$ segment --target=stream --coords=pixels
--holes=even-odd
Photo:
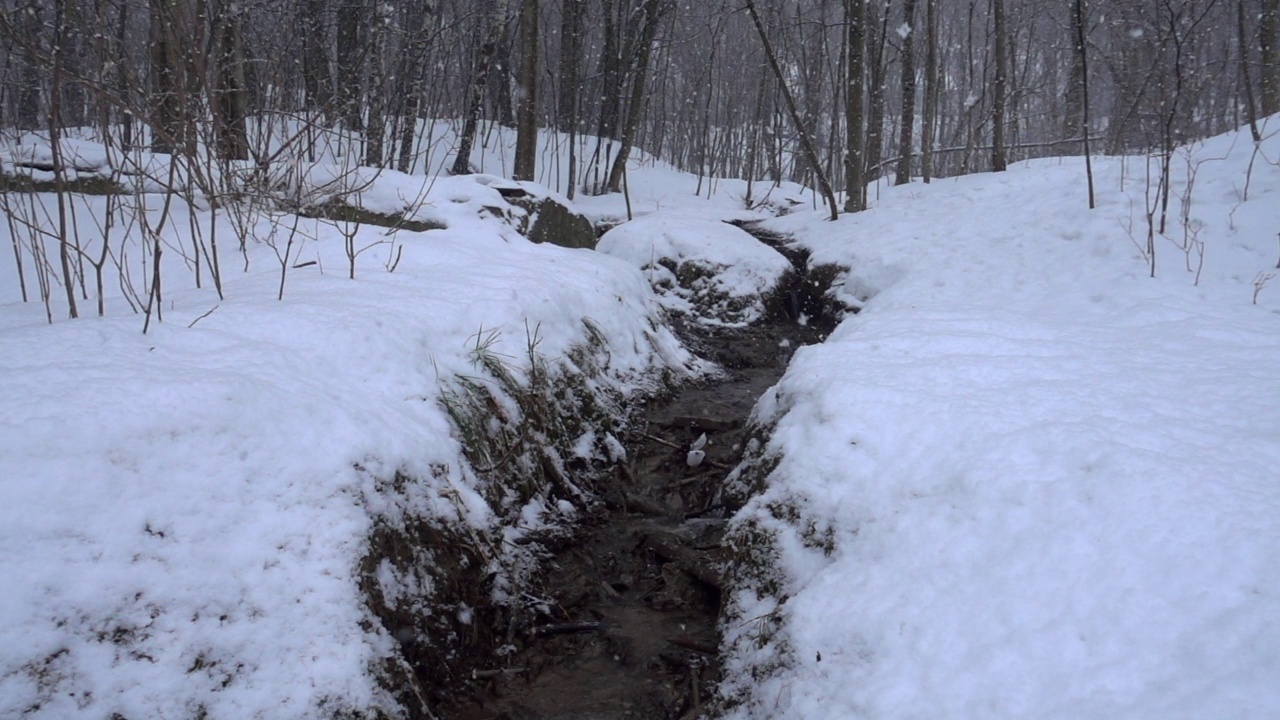
[[[619,464],[604,491],[605,508],[588,522],[582,541],[555,554],[546,586],[551,589],[555,619],[532,629],[525,647],[504,660],[502,669],[473,676],[472,696],[450,718],[457,720],[680,720],[699,717],[707,708],[719,679],[717,619],[720,609],[721,540],[729,512],[717,503],[717,491],[742,454],[747,419],[758,397],[778,381],[797,347],[821,341],[833,325],[818,312],[814,321],[796,320],[800,312],[813,309],[817,292],[804,292],[808,277],[797,276],[787,314],[743,329],[716,328],[697,323],[677,323],[676,330],[693,351],[719,364],[725,374],[706,382],[683,385],[672,396],[650,402],[637,416],[627,444],[627,462]],[[694,468],[687,463],[691,446],[705,434],[704,459]],[[780,238],[756,235],[776,248]],[[804,258],[791,258],[803,274]]]

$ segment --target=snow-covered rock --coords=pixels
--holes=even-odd
[[[685,212],[647,215],[609,230],[601,239],[596,250],[619,258],[642,270],[668,309],[692,317],[699,322],[729,326],[747,325],[781,309],[793,270],[791,263],[776,250],[764,244],[742,229],[707,217]]]

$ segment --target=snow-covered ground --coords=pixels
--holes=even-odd
[[[739,541],[767,567],[736,592],[727,631],[727,697],[733,718],[1117,718],[1272,718],[1280,716],[1280,283],[1255,290],[1280,260],[1280,120],[1277,116],[1248,176],[1253,145],[1247,132],[1204,142],[1178,154],[1167,236],[1156,238],[1157,278],[1139,252],[1146,247],[1143,161],[1098,160],[1099,208],[1088,210],[1081,159],[1038,161],[987,174],[884,190],[876,209],[831,223],[812,213],[770,221],[770,228],[795,233],[817,263],[834,262],[852,268],[838,292],[866,304],[822,345],[799,350],[783,381],[757,405],[756,420],[772,429],[762,490],[735,518]],[[1188,160],[1198,170],[1185,225],[1180,220]],[[1184,253],[1184,229],[1204,247],[1198,287],[1199,252]]]
[[[742,552],[755,558],[730,602],[724,695],[732,718],[1272,718],[1280,713],[1280,282],[1264,285],[1280,254],[1280,138],[1270,136],[1249,171],[1252,144],[1245,134],[1211,140],[1178,155],[1167,237],[1157,237],[1157,278],[1148,278],[1142,160],[1098,160],[1099,209],[1087,210],[1080,159],[1038,161],[991,174],[883,190],[873,210],[829,224],[796,186],[777,188],[767,203],[798,211],[769,225],[794,235],[818,263],[851,267],[834,290],[844,305],[864,307],[822,345],[800,350],[781,384],[762,398],[755,417],[772,434],[744,475],[758,493],[734,519]],[[38,302],[21,304],[12,260],[0,265],[0,718],[305,718],[395,705],[369,670],[397,653],[396,639],[372,617],[356,580],[373,527],[429,519],[516,544],[523,532],[572,520],[574,507],[543,496],[497,506],[468,467],[439,397],[456,376],[482,377],[476,354],[502,357],[520,376],[531,332],[548,361],[603,336],[610,389],[635,392],[663,371],[685,374],[692,362],[661,323],[662,307],[642,271],[662,244],[673,257],[756,256],[762,274],[784,266],[721,235],[720,219],[751,219],[743,181],[697,181],[638,153],[629,180],[633,214],[655,214],[606,243],[628,259],[529,243],[516,234],[490,175],[432,181],[388,172],[359,183],[364,207],[449,225],[427,234],[359,227],[356,279],[349,281],[342,222],[257,216],[247,259],[236,251],[234,216],[173,204],[164,231],[164,319],[144,335],[108,264],[107,317],[68,321],[56,286],[52,326]],[[191,231],[217,222],[227,296],[192,287]],[[419,598],[418,611],[471,618],[471,608],[432,605],[434,589],[390,564],[375,572],[382,595]],[[495,129],[473,164],[499,176],[509,160],[509,137]],[[626,218],[626,202],[617,196],[578,197],[577,208],[601,222]],[[566,152],[544,136],[539,180],[562,191]],[[106,200],[87,197],[72,216],[91,252]],[[323,162],[296,174],[298,195],[324,195]],[[434,170],[448,161],[446,126],[420,162]],[[135,290],[143,287],[147,255],[134,244],[126,260]],[[608,437],[583,437],[582,454],[617,455]],[[1199,171],[1182,221],[1187,161]],[[284,300],[276,300],[287,239]]]

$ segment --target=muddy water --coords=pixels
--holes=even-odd
[[[717,619],[720,608],[719,578],[726,510],[716,503],[716,490],[741,456],[745,422],[758,397],[779,379],[796,347],[821,340],[825,330],[784,317],[744,330],[714,330],[693,325],[679,328],[687,343],[698,353],[718,363],[727,372],[720,379],[684,387],[675,396],[646,406],[628,441],[628,460],[604,492],[605,504],[581,543],[560,552],[553,561],[548,583],[551,612],[546,622],[525,631],[522,648],[471,680],[469,702],[451,717],[457,720],[654,720],[696,718],[704,711],[719,677]],[[689,447],[705,433],[705,458],[696,468],[687,465]]]

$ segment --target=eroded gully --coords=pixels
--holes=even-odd
[[[822,340],[831,324],[822,311],[820,299],[825,288],[815,288],[804,273],[804,258],[796,257],[798,274],[779,316],[745,329],[718,329],[690,322],[677,327],[690,348],[724,368],[723,377],[679,388],[671,397],[650,402],[632,428],[627,458],[604,490],[606,510],[591,522],[582,542],[556,554],[547,586],[553,594],[555,620],[534,628],[525,647],[504,661],[502,668],[474,676],[469,699],[452,717],[456,720],[656,720],[694,718],[705,712],[719,677],[717,617],[725,552],[720,544],[728,512],[717,500],[719,487],[742,454],[748,416],[758,397],[778,381],[797,347]],[[689,466],[689,448],[705,433],[705,458],[695,467]],[[761,240],[777,245],[778,238],[755,233]]]

